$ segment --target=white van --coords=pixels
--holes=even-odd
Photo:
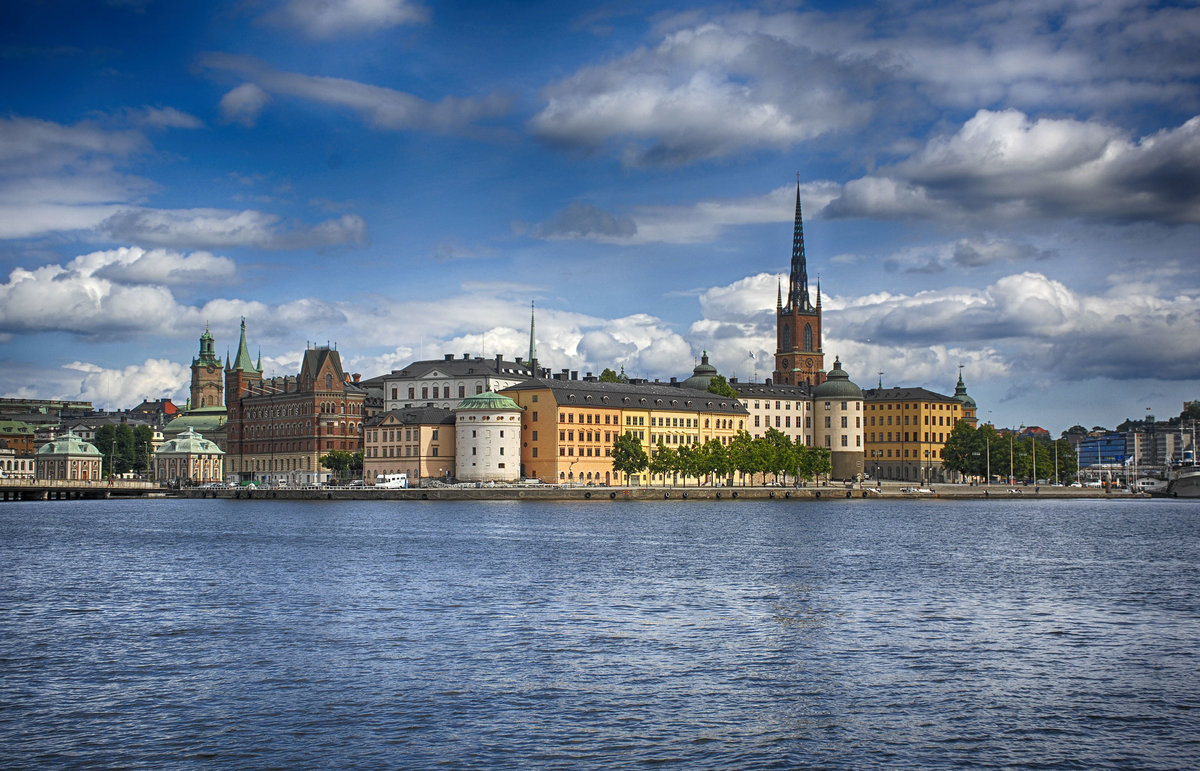
[[[375,487],[383,489],[403,489],[408,488],[407,473],[397,473],[395,474],[383,474],[376,477]]]

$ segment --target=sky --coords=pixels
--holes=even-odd
[[[200,334],[209,327],[221,354],[236,352],[240,320],[267,375],[296,374],[306,346],[335,344],[347,370],[369,378],[442,354],[526,356],[532,302],[542,366],[596,373],[607,367],[645,378],[686,377],[704,351],[726,377],[763,381],[773,368],[776,291],[789,270],[796,189],[802,192],[810,283],[821,282],[827,367],[836,355],[859,386],[919,386],[950,395],[960,370],[984,420],[1000,426],[1113,426],[1126,418],[1171,417],[1200,395],[1200,13],[1198,4],[1079,0],[998,0],[994,2],[411,2],[407,0],[47,0],[0,5],[0,396],[85,400],[115,410],[165,396],[184,403]]]

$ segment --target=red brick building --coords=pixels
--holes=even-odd
[[[247,351],[244,320],[237,357],[226,369],[225,397],[228,414],[228,432],[226,454],[226,474],[238,480],[270,484],[303,485],[328,481],[332,472],[320,464],[320,457],[334,450],[356,452],[362,448],[365,390],[344,373],[338,351],[327,347],[314,347],[306,350],[298,375],[263,379],[261,365],[252,363]]]

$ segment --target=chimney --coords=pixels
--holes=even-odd
[[[496,354],[495,360],[495,364],[496,372],[499,373],[502,371],[501,364],[502,366],[502,354]]]
[[[677,377],[671,376],[669,383],[673,385],[677,383]]]
[[[462,359],[465,360],[469,360],[470,358],[470,354],[468,353],[463,353],[462,355]]]
[[[360,383],[361,379],[361,373],[354,373],[352,377],[353,378],[353,382],[356,384]]]
[[[578,379],[578,371],[571,371],[570,375],[570,379],[573,381]]]
[[[452,361],[453,359],[453,354],[452,354],[446,353],[448,354],[444,354],[444,360],[447,361]]]

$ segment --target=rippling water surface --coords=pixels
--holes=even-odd
[[[7,767],[278,767],[626,768],[909,767],[1195,768],[1200,762],[1200,505],[1177,501],[708,503],[595,504],[200,501],[0,503],[0,765]]]

